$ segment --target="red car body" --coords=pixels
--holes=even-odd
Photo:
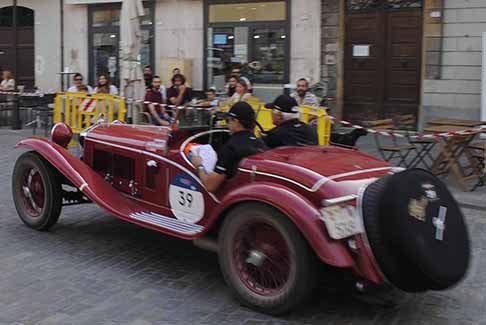
[[[348,203],[355,205],[360,187],[394,171],[391,165],[366,154],[353,150],[336,147],[288,147],[271,150],[242,160],[237,176],[225,183],[221,190],[214,194],[207,192],[196,175],[196,171],[183,152],[183,146],[197,139],[198,132],[175,131],[169,139],[170,129],[147,126],[113,125],[104,124],[95,127],[85,134],[83,160],[78,159],[62,147],[46,139],[32,138],[21,141],[17,146],[30,148],[41,154],[91,200],[108,212],[126,221],[180,238],[192,240],[202,236],[212,229],[224,215],[227,210],[239,203],[247,201],[259,201],[277,208],[289,217],[300,230],[322,262],[335,267],[351,269],[358,276],[377,284],[382,284],[384,280],[377,268],[371,253],[367,248],[362,234],[356,236],[358,255],[351,252],[346,240],[335,241],[329,237],[319,211],[323,200],[345,197],[351,195]],[[177,219],[169,202],[169,188],[180,175],[200,186],[204,202],[204,215],[195,223],[184,222]],[[106,171],[99,168],[100,161],[95,160],[100,153],[111,153],[121,157],[121,169],[134,169],[130,179],[115,176],[109,183],[106,179]],[[156,219],[137,217],[137,213],[153,213],[175,221],[164,226],[162,220],[159,225]],[[146,185],[150,177],[155,177],[155,188]],[[154,167],[166,172],[150,174]],[[154,161],[158,167],[146,166],[150,161]],[[132,187],[138,192],[132,196]],[[212,132],[219,133],[228,131],[217,130]]]
[[[65,125],[54,126],[52,139],[31,138],[21,141],[17,146],[32,149],[35,153],[18,161],[13,178],[14,197],[19,214],[25,223],[36,229],[45,230],[58,220],[61,203],[52,207],[45,203],[49,193],[59,191],[45,179],[60,174],[66,184],[73,186],[79,195],[68,196],[73,204],[91,201],[120,219],[169,235],[196,242],[202,239],[215,237],[225,278],[245,303],[262,311],[277,314],[289,310],[308,294],[295,287],[305,282],[312,272],[299,265],[317,258],[321,263],[351,272],[361,285],[381,285],[389,283],[407,291],[443,290],[458,282],[466,272],[469,255],[469,244],[462,214],[445,186],[432,175],[423,171],[402,172],[388,163],[358,151],[334,146],[283,147],[259,153],[240,161],[238,173],[214,193],[207,192],[187,154],[188,145],[209,143],[217,150],[229,136],[228,130],[172,130],[168,128],[117,124],[97,124],[80,135],[84,153],[79,158],[65,149],[72,135]],[[251,214],[248,220],[256,220],[257,230],[270,224],[279,230],[270,234],[272,238],[261,240],[269,231],[259,235],[260,246],[247,251],[240,264],[227,264],[221,255],[239,258],[239,253],[223,252],[229,244],[220,238],[230,220],[247,220],[241,207],[256,206],[271,216],[254,218]],[[362,229],[342,238],[332,234],[323,210],[334,206],[352,210]],[[266,271],[273,279],[272,273],[282,269],[281,279],[295,279],[290,285],[283,281],[262,285],[248,280],[262,264],[271,262],[268,256],[286,257],[293,253],[293,264],[279,269],[271,265]],[[231,278],[231,273],[241,273],[242,263],[252,268],[238,278]],[[40,224],[35,210],[46,215],[47,222]],[[243,228],[231,234],[239,244],[238,232],[253,228]],[[452,258],[458,267],[446,269]],[[299,262],[298,250],[307,257]],[[54,212],[47,216],[45,205]],[[308,247],[316,254],[307,255]],[[39,155],[50,167],[37,159]],[[281,215],[290,220],[282,223]],[[280,251],[282,244],[288,248]],[[287,234],[284,240],[280,233]]]

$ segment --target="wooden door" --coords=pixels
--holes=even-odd
[[[344,118],[357,123],[365,121],[396,117],[411,114],[417,117],[418,111],[420,89],[422,22],[421,0],[371,0],[367,2],[368,7],[349,6],[350,2],[356,4],[358,0],[348,0],[345,25],[344,94]]]

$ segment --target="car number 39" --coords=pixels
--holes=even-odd
[[[204,215],[204,198],[201,192],[194,190],[182,187],[175,185],[170,185],[169,190],[169,201],[172,212],[177,219],[188,222],[192,223],[196,223],[201,220]]]

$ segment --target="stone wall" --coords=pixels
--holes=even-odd
[[[338,81],[340,77],[339,69],[339,65],[342,60],[342,56],[340,53],[340,15],[340,7],[339,0],[322,0],[321,15],[322,20],[321,27],[321,42],[322,46],[321,55],[321,80],[328,83],[328,97],[338,98]],[[332,112],[336,112],[336,101],[329,101],[329,106]]]
[[[479,119],[480,115],[481,79],[481,33],[486,31],[486,0],[430,0],[426,2],[425,18],[425,47],[426,51],[425,66],[425,78],[423,82],[422,111],[422,122],[439,117]],[[441,18],[433,18],[431,12],[442,12]]]

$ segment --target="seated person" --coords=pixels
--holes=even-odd
[[[263,143],[255,137],[254,130],[256,123],[256,119],[255,112],[249,104],[244,102],[240,102],[233,105],[227,115],[227,121],[231,136],[229,140],[222,147],[218,154],[218,158],[214,172],[207,172],[203,166],[201,157],[197,155],[192,155],[192,162],[198,170],[198,175],[204,185],[209,192],[214,192],[221,186],[226,179],[231,179],[237,172],[240,161],[245,158],[258,152],[263,150]]]
[[[236,87],[236,91],[230,99],[230,102],[235,103],[242,101],[244,101],[252,97],[252,95],[248,90],[248,86],[245,81],[240,79],[237,83]]]
[[[272,123],[277,126],[271,130],[263,138],[266,145],[270,148],[275,148],[281,146],[293,146],[314,145],[318,144],[317,134],[310,126],[300,121],[300,112],[296,100],[288,95],[281,95],[272,103],[266,104],[265,107],[272,109]]]
[[[216,91],[214,88],[210,88],[206,93],[206,99],[202,101],[200,105],[203,106],[209,106],[213,108],[215,108],[219,106],[219,101],[216,97]]]
[[[161,84],[161,80],[159,76],[155,76],[152,80],[152,88],[148,89],[145,95],[144,101],[149,103],[145,105],[147,110],[150,114],[154,125],[163,126],[170,126],[171,117],[167,113],[164,107],[164,101],[163,96],[160,90]]]
[[[83,75],[79,73],[76,73],[73,77],[73,85],[69,88],[67,92],[85,92],[84,89],[88,89],[87,90],[86,92],[91,93],[89,94],[93,93],[93,89],[88,85],[83,84]]]
[[[167,89],[167,93],[168,103],[172,105],[179,106],[186,104],[192,100],[192,89],[186,86],[186,78],[181,74],[175,74],[172,78],[172,86]]]

